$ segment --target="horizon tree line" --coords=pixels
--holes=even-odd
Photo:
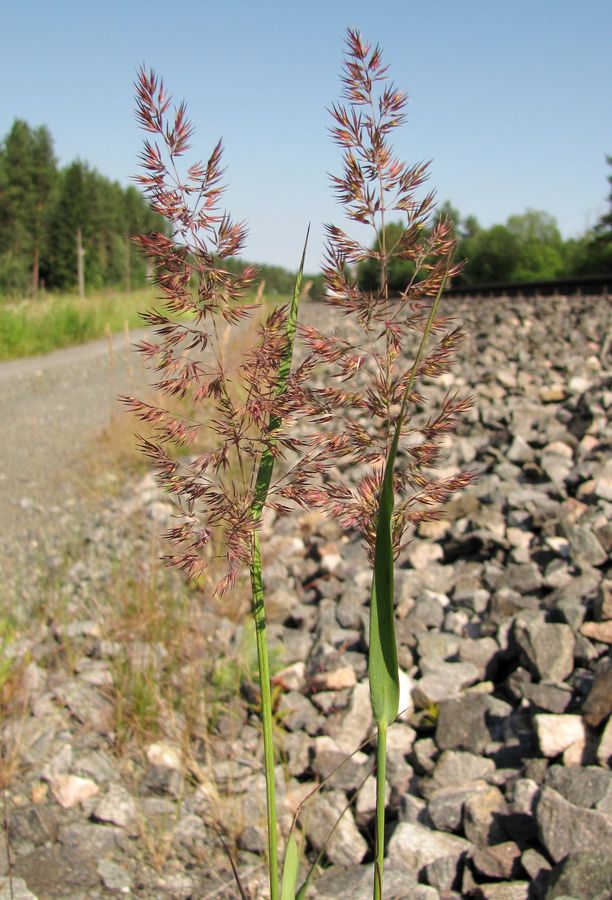
[[[107,287],[133,288],[145,285],[149,273],[145,259],[130,240],[131,235],[166,228],[161,216],[152,211],[136,186],[123,187],[78,159],[63,168],[58,167],[50,131],[45,125],[34,128],[18,118],[0,144],[0,296],[35,296],[39,290],[65,291]],[[453,221],[458,245],[457,258],[468,260],[455,285],[473,287],[481,285],[612,273],[612,175],[608,175],[610,209],[589,231],[577,238],[563,239],[554,217],[545,212],[530,209],[521,214],[509,216],[505,223],[483,228],[474,215],[463,216],[448,202],[441,205],[436,217],[447,216]],[[283,267],[263,264],[257,267],[269,293],[290,293],[294,274]],[[354,274],[361,289],[377,289],[380,264],[372,258],[359,263]],[[413,262],[395,259],[389,267],[390,289],[401,290],[414,274]],[[404,229],[400,222],[385,225],[385,244],[391,247]],[[241,259],[228,259],[225,266],[238,273],[248,264]],[[314,275],[311,293],[315,296],[323,290],[322,275]],[[607,163],[612,167],[612,156],[607,156]]]

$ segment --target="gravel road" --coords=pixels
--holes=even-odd
[[[24,611],[33,595],[38,577],[48,571],[50,560],[83,525],[86,520],[89,491],[85,480],[88,462],[96,451],[96,437],[115,415],[123,414],[116,398],[120,393],[140,392],[148,377],[124,335],[117,335],[110,341],[106,339],[57,351],[48,355],[0,363],[0,419],[3,423],[0,461],[0,599]],[[136,340],[136,331],[129,339]]]

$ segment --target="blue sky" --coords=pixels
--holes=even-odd
[[[176,99],[185,99],[196,128],[194,156],[205,157],[218,138],[223,136],[230,187],[225,199],[234,218],[246,218],[251,229],[246,258],[296,267],[307,223],[314,225],[306,268],[316,269],[321,258],[324,222],[342,223],[342,212],[331,197],[326,173],[339,170],[340,152],[329,140],[327,106],[338,97],[343,35],[347,26],[357,27],[368,40],[380,43],[395,84],[409,92],[408,122],[394,138],[395,149],[407,163],[432,158],[430,185],[464,215],[473,214],[486,226],[531,207],[554,214],[565,237],[580,234],[607,210],[606,154],[612,154],[612,3],[608,0],[379,0],[246,1],[242,0],[104,0],[22,0],[3,4],[0,61],[1,84],[0,135],[7,133],[15,117],[50,127],[60,164],[81,158],[106,175],[127,185],[136,168],[142,138],[133,115],[133,80],[141,62],[157,70]]]

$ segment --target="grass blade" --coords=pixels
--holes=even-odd
[[[295,900],[296,890],[300,860],[299,848],[293,832],[289,836],[286,849],[283,870],[281,893],[281,900]]]
[[[378,726],[376,782],[376,852],[375,857],[374,900],[381,900],[383,888],[384,839],[385,810],[384,791],[386,772],[386,744],[387,728],[396,718],[399,708],[399,676],[394,615],[394,566],[392,532],[394,505],[393,475],[402,427],[406,416],[408,402],[429,337],[448,275],[450,264],[450,257],[438,291],[432,305],[404,394],[385,465],[378,510],[370,612],[369,676],[373,714]]]

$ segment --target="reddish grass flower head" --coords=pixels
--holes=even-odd
[[[216,144],[207,161],[181,166],[194,131],[184,104],[174,107],[161,79],[142,69],[137,78],[137,119],[151,137],[145,140],[141,158],[143,173],[137,177],[153,209],[166,219],[167,231],[137,236],[138,243],[153,265],[160,304],[143,315],[157,339],[143,341],[137,346],[157,376],[154,387],[160,399],[155,405],[135,398],[122,398],[141,420],[152,426],[154,436],[141,439],[141,448],[157,471],[158,481],[175,497],[178,523],[167,535],[178,549],[165,559],[193,579],[205,573],[216,554],[222,560],[224,573],[216,589],[222,592],[233,584],[241,567],[251,561],[252,518],[256,465],[266,446],[277,455],[300,448],[285,426],[293,421],[295,396],[290,390],[282,399],[275,394],[279,364],[285,348],[286,308],[278,308],[257,324],[252,318],[258,306],[247,302],[258,273],[253,267],[238,268],[227,261],[241,251],[246,235],[245,223],[235,223],[219,206],[224,191],[221,143]],[[205,449],[190,457],[171,452],[171,445],[187,446],[205,436]],[[276,505],[272,490],[269,504]]]
[[[342,149],[343,172],[330,177],[335,194],[350,220],[369,227],[377,239],[372,250],[335,225],[328,225],[324,267],[328,302],[346,315],[350,337],[323,334],[314,327],[302,328],[302,337],[311,352],[305,364],[313,371],[324,364],[324,383],[304,391],[303,405],[322,425],[310,438],[310,461],[321,463],[333,455],[346,471],[361,473],[356,488],[350,478],[326,479],[311,500],[326,509],[343,527],[359,529],[373,552],[383,470],[420,335],[424,331],[432,304],[444,279],[457,275],[462,266],[451,263],[455,248],[452,222],[441,218],[433,219],[434,194],[417,195],[427,176],[427,164],[406,165],[394,155],[388,135],[405,121],[406,96],[389,81],[379,48],[368,45],[356,31],[348,30],[342,80],[345,103],[331,106],[332,136]],[[428,418],[408,416],[403,427],[401,448],[395,475],[395,487],[400,499],[394,519],[394,549],[399,554],[409,527],[440,516],[439,506],[473,479],[471,472],[436,478],[431,471],[440,458],[442,437],[457,426],[458,416],[471,405],[472,400],[450,392],[438,411]],[[462,338],[461,329],[447,318],[438,315],[433,323],[433,340],[417,369],[417,383],[446,373]],[[379,267],[379,285],[375,291],[362,291],[353,274],[355,265],[373,259]],[[389,264],[396,259],[411,263],[413,275],[402,291],[393,296],[389,289]],[[386,227],[393,216],[403,219],[400,236],[389,246]],[[414,414],[426,404],[424,398],[413,388],[408,399]],[[286,495],[294,496],[290,486]]]

